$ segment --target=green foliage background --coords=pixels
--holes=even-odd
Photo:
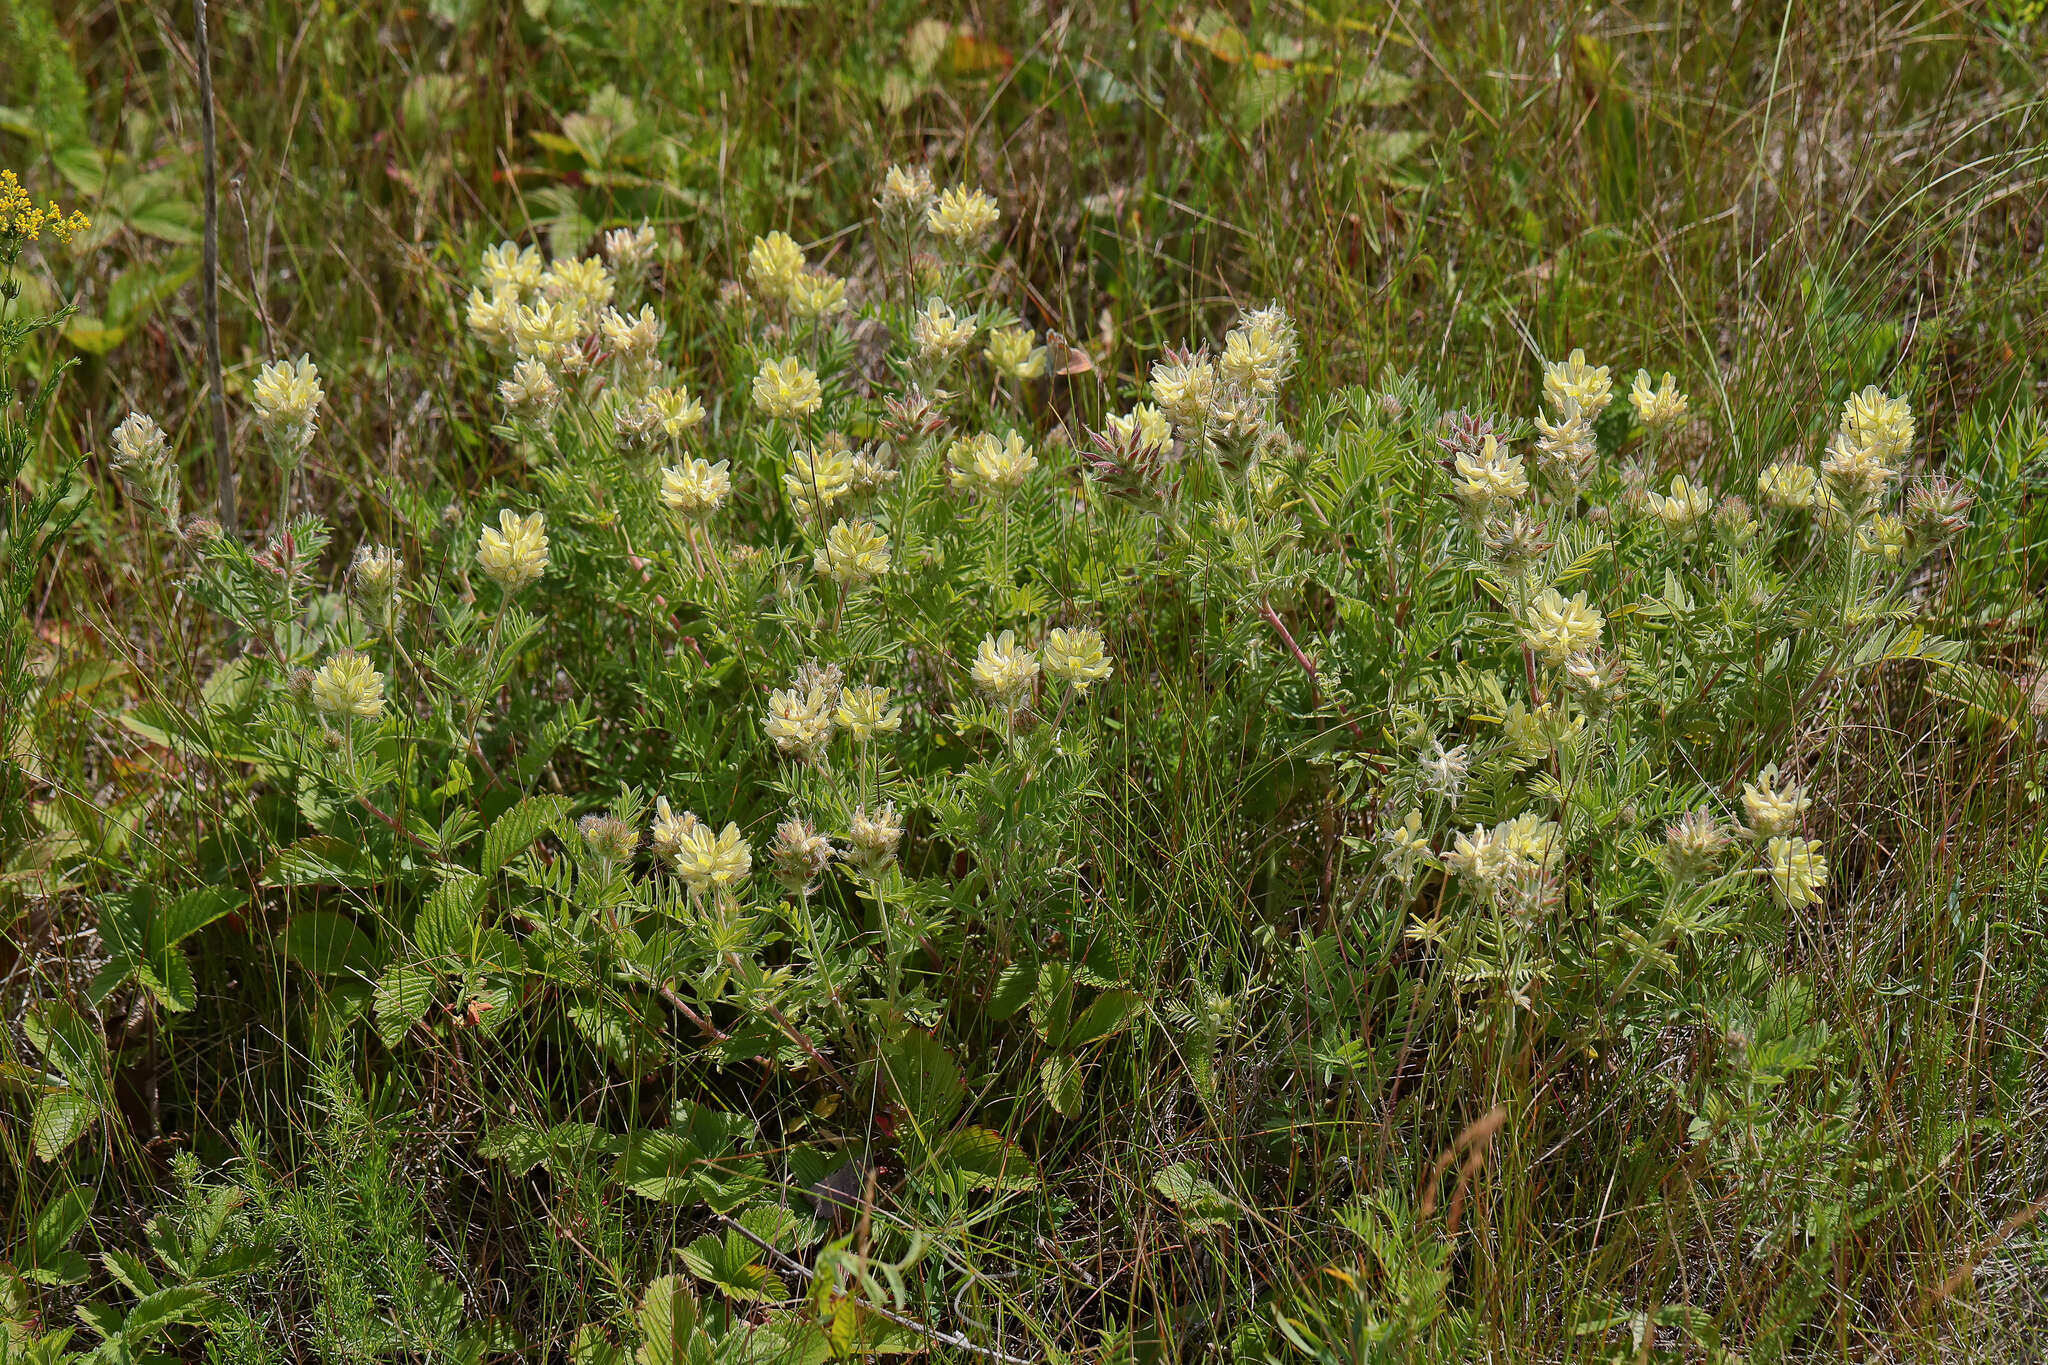
[[[488,4],[215,6],[225,336],[247,547],[176,538],[110,474],[108,433],[131,407],[164,423],[192,509],[214,501],[199,326],[196,92],[187,6],[0,0],[0,162],[96,220],[92,233],[25,258],[22,309],[75,312],[22,342],[8,511],[72,518],[52,544],[12,533],[0,884],[8,1352],[291,1358],[748,1359],[977,1346],[1035,1359],[2036,1359],[2048,1334],[2039,738],[2044,360],[2043,24],[2035,6],[1191,5]],[[847,604],[809,574],[810,529],[777,497],[790,434],[756,422],[747,392],[774,321],[730,302],[753,236],[778,227],[863,284],[895,278],[872,198],[892,160],[995,191],[1005,216],[958,300],[1069,338],[1093,368],[1037,386],[962,385],[955,423],[1031,432],[1044,466],[1002,515],[947,492],[935,443],[883,507],[901,573]],[[504,420],[495,362],[463,328],[463,300],[482,248],[509,236],[566,257],[642,219],[656,226],[666,343],[738,485],[726,538],[764,556],[714,581],[656,504],[649,471],[585,426],[551,446]],[[1543,562],[1543,579],[1590,592],[1634,653],[1624,734],[1596,744],[1529,734],[1514,594],[1443,498],[1438,409],[1532,416],[1542,367],[1577,345],[1617,370],[1676,371],[1698,420],[1659,444],[1616,409],[1600,429],[1605,481]],[[1628,508],[1631,466],[1748,494],[1767,460],[1812,459],[1846,397],[1870,383],[1911,396],[1921,427],[1910,461],[1976,493],[1964,538],[1908,571],[1878,571],[1783,517],[1754,549],[1670,539]],[[1277,297],[1302,329],[1282,455],[1139,501],[1082,479],[1083,434],[1139,398],[1151,362]],[[889,880],[698,914],[668,880],[587,858],[574,818],[613,810],[643,825],[657,793],[765,845],[786,811],[894,799],[912,818]],[[1821,904],[1789,911],[1749,880],[1688,900],[1657,870],[1664,825],[1778,761],[1801,772],[1834,873]],[[1463,901],[1451,876],[1392,877],[1383,835],[1414,804],[1436,834],[1562,807],[1573,848],[1564,903],[1535,930]],[[778,757],[759,727],[765,693],[814,656],[912,695],[903,739],[825,776]],[[1085,700],[1019,729],[973,707],[963,667],[987,631],[1098,624],[1117,672]],[[396,640],[414,657],[380,665],[418,714],[393,730],[323,727],[290,694],[293,668]],[[295,488],[283,491],[247,413],[259,364],[309,351],[330,410]],[[508,613],[469,566],[478,524],[502,505],[547,510],[552,572]],[[837,428],[871,439],[899,383],[848,329],[816,347]],[[405,619],[377,622],[337,591],[360,539],[405,551]],[[1467,790],[1432,807],[1413,774],[1427,736],[1477,751]],[[296,522],[286,587],[258,563],[284,505]],[[901,338],[905,291],[863,310]]]

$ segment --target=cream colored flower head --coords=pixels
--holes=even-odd
[[[1598,610],[1589,605],[1583,591],[1566,600],[1555,588],[1548,588],[1528,607],[1523,633],[1524,641],[1548,664],[1561,665],[1572,655],[1590,650],[1599,643],[1605,619]]]
[[[1150,373],[1150,389],[1159,409],[1178,430],[1190,430],[1206,420],[1217,402],[1218,379],[1214,364],[1205,354],[1169,353],[1168,357],[1154,363]]]
[[[1742,790],[1742,800],[1752,836],[1765,839],[1790,833],[1798,828],[1803,814],[1812,805],[1801,784],[1790,781],[1779,783],[1777,766],[1773,764],[1764,769],[1754,783],[1745,783]]]
[[[954,487],[994,498],[1002,498],[1021,490],[1032,472],[1038,467],[1038,459],[1015,431],[1000,439],[989,432],[956,439],[948,449],[949,477]]]
[[[754,240],[749,251],[747,270],[749,279],[760,296],[773,301],[785,301],[805,268],[805,254],[791,237],[780,231],[774,231]]]
[[[1813,841],[1798,836],[1779,836],[1770,838],[1766,846],[1767,872],[1775,890],[1787,906],[1798,907],[1816,903],[1829,875],[1829,867],[1819,845]]]
[[[485,526],[481,533],[476,559],[484,572],[508,594],[515,593],[541,578],[549,566],[548,543],[545,533],[544,515],[539,511],[523,517],[508,509],[500,511],[498,527]]]
[[[172,462],[168,443],[160,427],[150,416],[132,410],[111,434],[112,466],[131,492],[138,493],[153,505],[163,509],[175,519],[177,474]]]
[[[1638,421],[1654,430],[1676,425],[1688,415],[1689,399],[1677,389],[1675,376],[1668,372],[1664,373],[1659,384],[1653,388],[1648,371],[1638,370],[1634,378],[1630,394],[1630,401]]]
[[[701,402],[680,385],[651,387],[641,398],[622,398],[614,413],[616,429],[623,440],[637,444],[659,437],[675,442],[704,420],[705,410]]]
[[[1612,399],[1612,384],[1608,367],[1588,365],[1583,349],[1574,349],[1565,361],[1547,363],[1544,368],[1543,390],[1545,401],[1555,410],[1562,412],[1566,401],[1577,401],[1589,421],[1596,420]]]
[[[921,165],[907,167],[892,164],[886,170],[878,203],[885,211],[907,215],[921,214],[930,206],[936,191],[929,169]]]
[[[864,521],[841,521],[832,526],[823,545],[814,553],[814,568],[819,575],[848,588],[863,584],[889,572],[892,565],[889,540],[871,523]]]
[[[614,863],[628,863],[637,851],[640,841],[639,831],[629,824],[613,816],[589,814],[578,821],[578,832],[587,850],[596,857]]]
[[[559,407],[563,396],[560,386],[546,365],[535,359],[523,359],[516,362],[511,375],[498,385],[499,396],[510,412],[538,419],[545,419]]]
[[[980,644],[970,672],[975,684],[1003,704],[1015,706],[1029,694],[1040,671],[1040,664],[1031,650],[1017,643],[1014,630],[1006,629],[999,634],[986,637]]]
[[[345,652],[334,655],[314,675],[310,694],[315,705],[323,714],[338,718],[349,717],[372,721],[382,714],[385,705],[384,676],[374,668],[366,657],[357,653]]]
[[[663,468],[659,497],[663,505],[670,510],[692,520],[704,520],[720,509],[730,495],[731,487],[727,461],[721,460],[714,464],[699,458],[690,458],[676,466]]]
[[[301,448],[310,443],[325,396],[318,370],[308,356],[303,355],[295,361],[277,361],[263,366],[253,386],[252,397],[259,424],[279,442]]]
[[[623,362],[644,364],[651,361],[664,329],[650,306],[643,305],[636,315],[628,315],[612,308],[606,308],[600,317],[599,330],[607,349]]]
[[[584,330],[574,309],[543,298],[531,306],[520,305],[513,331],[514,348],[519,357],[554,362],[583,338]]]
[[[607,231],[601,239],[602,250],[616,271],[635,276],[652,262],[657,243],[656,236],[650,226],[644,222],[637,228],[618,228]]]
[[[490,292],[478,288],[470,290],[465,317],[467,327],[488,345],[502,349],[514,345],[518,334],[520,309],[520,294],[508,288]]]
[[[971,343],[979,327],[972,317],[961,319],[945,301],[935,297],[929,299],[912,321],[911,336],[922,359],[944,362],[956,357]]]
[[[543,296],[582,319],[594,324],[614,298],[615,282],[611,272],[602,260],[591,257],[578,260],[558,260],[550,264],[543,274],[540,286]]]
[[[1383,836],[1394,874],[1405,883],[1411,882],[1420,870],[1437,865],[1437,860],[1423,826],[1423,816],[1421,810],[1411,810],[1401,824],[1389,828]]]
[[[1226,335],[1219,370],[1228,383],[1263,397],[1272,397],[1285,381],[1293,364],[1297,346],[1295,326],[1286,311],[1275,304],[1243,316],[1238,326]]]
[[[485,249],[479,264],[478,279],[484,289],[493,293],[509,290],[516,295],[526,295],[540,288],[546,265],[537,249],[507,241]]]
[[[1837,432],[1850,444],[1867,448],[1879,463],[1891,463],[1902,459],[1912,446],[1917,425],[1909,403],[1905,398],[1887,396],[1875,386],[1868,386],[1845,402]]]
[[[754,402],[764,415],[774,419],[796,420],[817,411],[822,406],[822,389],[815,373],[794,357],[764,363],[753,384],[752,393]]]
[[[977,188],[954,186],[943,191],[927,211],[926,226],[931,233],[962,248],[975,244],[992,230],[1000,219],[1000,210],[994,198]]]
[[[1560,406],[1555,422],[1539,412],[1535,418],[1538,437],[1536,444],[1539,462],[1544,470],[1574,490],[1581,488],[1590,481],[1597,468],[1598,452],[1590,421],[1578,401],[1569,399]]]
[[[851,490],[854,473],[853,462],[846,451],[835,444],[827,443],[810,449],[792,449],[784,478],[784,490],[798,516],[806,519],[814,517],[829,509]]]
[[[1673,478],[1668,497],[1652,493],[1646,495],[1650,512],[1667,530],[1679,532],[1691,529],[1712,511],[1713,499],[1708,492],[1682,475]]]
[[[685,813],[691,824],[680,833],[672,864],[677,874],[694,893],[700,894],[729,887],[749,874],[752,864],[751,850],[735,823],[730,822],[715,836],[708,824],[696,821]]]
[[[777,881],[791,892],[806,892],[813,889],[828,868],[837,850],[828,838],[822,835],[806,820],[793,818],[778,824],[770,850],[771,868]]]
[[[1438,795],[1455,804],[1459,798],[1469,774],[1472,763],[1469,746],[1459,745],[1446,749],[1439,737],[1432,737],[1428,745],[1417,754],[1418,780],[1425,791]]]
[[[871,812],[865,806],[857,807],[851,819],[848,832],[849,860],[863,874],[873,876],[884,870],[895,858],[904,830],[895,806],[892,802],[882,804]]]
[[[1856,541],[1859,551],[1889,564],[1899,564],[1904,554],[1908,540],[1908,532],[1903,519],[1891,514],[1878,514],[1856,529]]]
[[[1048,676],[1067,683],[1083,694],[1094,684],[1108,679],[1114,671],[1113,663],[1105,656],[1103,638],[1099,630],[1089,627],[1054,629],[1048,633],[1043,649],[1044,668]]]
[[[871,685],[857,685],[845,689],[835,716],[838,724],[847,729],[857,741],[866,742],[878,735],[900,732],[904,713],[900,706],[892,706],[890,688]]]
[[[1490,433],[1477,453],[1460,453],[1453,458],[1454,475],[1453,496],[1474,515],[1483,515],[1525,497],[1531,488],[1520,456],[1505,450]]]
[[[1803,510],[1813,507],[1819,479],[1813,469],[1803,464],[1784,462],[1774,462],[1763,469],[1758,478],[1758,495],[1767,507],[1782,510]]]
[[[360,544],[352,559],[348,574],[350,585],[359,597],[368,603],[381,603],[390,598],[396,590],[402,574],[402,564],[396,552],[391,548],[366,542]]]
[[[829,273],[807,271],[799,274],[792,283],[788,297],[790,310],[796,317],[816,321],[827,319],[847,309],[846,281]]]
[[[1511,869],[1507,849],[1491,830],[1476,825],[1471,830],[1454,834],[1453,847],[1441,856],[1446,869],[1463,878],[1477,888],[1490,892],[1502,885]]]
[[[1047,368],[1045,347],[1036,345],[1033,333],[1023,326],[992,330],[984,355],[998,372],[1018,381],[1028,381],[1041,377]]]
[[[1685,813],[1675,822],[1666,827],[1664,847],[1659,851],[1659,861],[1666,871],[1680,882],[1696,881],[1711,871],[1730,841],[1720,819],[1704,806]]]
[[[822,756],[834,730],[833,701],[824,685],[814,684],[806,688],[777,689],[771,692],[765,725],[766,733],[781,752],[813,762]]]
[[[679,815],[673,811],[667,797],[657,797],[656,810],[651,829],[650,847],[656,858],[671,863],[680,851],[686,836],[700,823],[693,813],[686,811]]]
[[[1886,449],[1883,443],[1864,440],[1847,432],[1838,432],[1829,442],[1820,468],[1840,500],[1850,509],[1861,510],[1875,504],[1881,499],[1897,472],[1887,461]]]
[[[1159,452],[1169,449],[1173,440],[1172,425],[1158,408],[1150,404],[1138,404],[1126,415],[1109,415],[1106,423],[1112,436],[1120,443],[1133,443],[1143,449]]]

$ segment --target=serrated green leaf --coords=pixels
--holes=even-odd
[[[90,1098],[75,1089],[46,1093],[37,1100],[32,1116],[30,1140],[32,1149],[41,1160],[53,1160],[79,1137],[98,1112],[98,1108]]]
[[[671,1275],[655,1280],[645,1291],[636,1316],[641,1336],[641,1344],[637,1353],[638,1365],[690,1365],[689,1344],[695,1330],[698,1315],[696,1298],[683,1277]]]
[[[500,815],[485,835],[480,870],[486,876],[497,873],[514,857],[523,851],[560,819],[567,806],[565,798],[550,795],[524,798]]]
[[[1051,1107],[1064,1117],[1073,1118],[1080,1114],[1084,1096],[1084,1087],[1082,1070],[1078,1058],[1062,1053],[1047,1057],[1040,1065],[1041,1087]]]
[[[1020,1191],[1035,1188],[1039,1182],[1038,1171],[1030,1157],[1000,1134],[988,1128],[969,1126],[950,1133],[936,1148],[935,1157],[963,1177],[970,1187],[989,1190]]]
[[[373,993],[372,1005],[379,1037],[386,1047],[394,1047],[421,1018],[431,1003],[437,979],[430,969],[416,963],[392,963],[382,974]]]

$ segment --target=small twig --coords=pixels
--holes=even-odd
[[[730,1035],[721,1030],[689,1005],[667,984],[657,984],[657,992],[674,1010],[706,1036],[718,1042],[728,1041]]]
[[[1010,1355],[997,1349],[976,1345],[960,1334],[944,1331],[869,1301],[863,1301],[863,1306],[878,1316],[926,1339],[975,1355],[1015,1365],[1040,1365],[1037,1361]],[[811,1270],[732,1218],[714,1211],[714,1216],[727,1227],[738,1232],[766,1254],[781,1268],[809,1283],[815,1278]]]
[[[1273,627],[1306,674],[1310,683],[1312,708],[1320,707],[1321,702],[1314,664],[1296,642],[1282,620],[1269,603],[1262,599],[1259,604],[1261,614]],[[1368,742],[1359,724],[1348,716],[1341,704],[1333,700],[1332,705],[1339,717],[1362,745]]]
[[[230,446],[220,346],[218,283],[219,272],[216,133],[207,18],[207,0],[194,0],[196,53],[199,87],[204,175],[202,288],[209,397],[218,472],[220,521],[224,534],[235,535],[237,524],[234,468]]]

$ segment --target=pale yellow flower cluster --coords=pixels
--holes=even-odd
[[[385,706],[384,676],[373,667],[369,659],[359,653],[345,652],[334,655],[314,675],[311,686],[311,697],[317,709],[330,717],[372,720],[381,715]]]
[[[1014,629],[1005,629],[1000,634],[987,637],[980,643],[970,674],[975,684],[1003,705],[1015,706],[1029,694],[1040,672],[1040,663],[1032,650],[1018,643]]]
[[[702,521],[718,511],[730,494],[731,486],[727,461],[721,460],[714,464],[699,458],[690,458],[676,466],[662,468],[659,496],[662,504],[670,510],[692,520]]]
[[[523,517],[507,509],[500,511],[498,527],[485,526],[481,532],[476,558],[480,568],[509,596],[538,580],[550,567],[544,515],[538,512]]]
[[[927,210],[926,227],[933,234],[963,249],[976,244],[992,230],[1000,219],[1000,210],[994,198],[978,188],[955,186],[942,191]]]
[[[1526,611],[1523,639],[1545,663],[1562,666],[1571,656],[1587,652],[1599,643],[1604,621],[1602,614],[1588,603],[1583,591],[1567,600],[1553,587],[1538,595]]]
[[[752,384],[753,402],[765,417],[794,421],[816,412],[822,404],[822,389],[815,372],[793,357],[765,362]]]
[[[949,477],[954,487],[996,499],[1006,497],[1022,489],[1031,473],[1038,467],[1038,459],[1019,434],[1014,431],[1001,438],[987,432],[955,440],[948,451]]]

